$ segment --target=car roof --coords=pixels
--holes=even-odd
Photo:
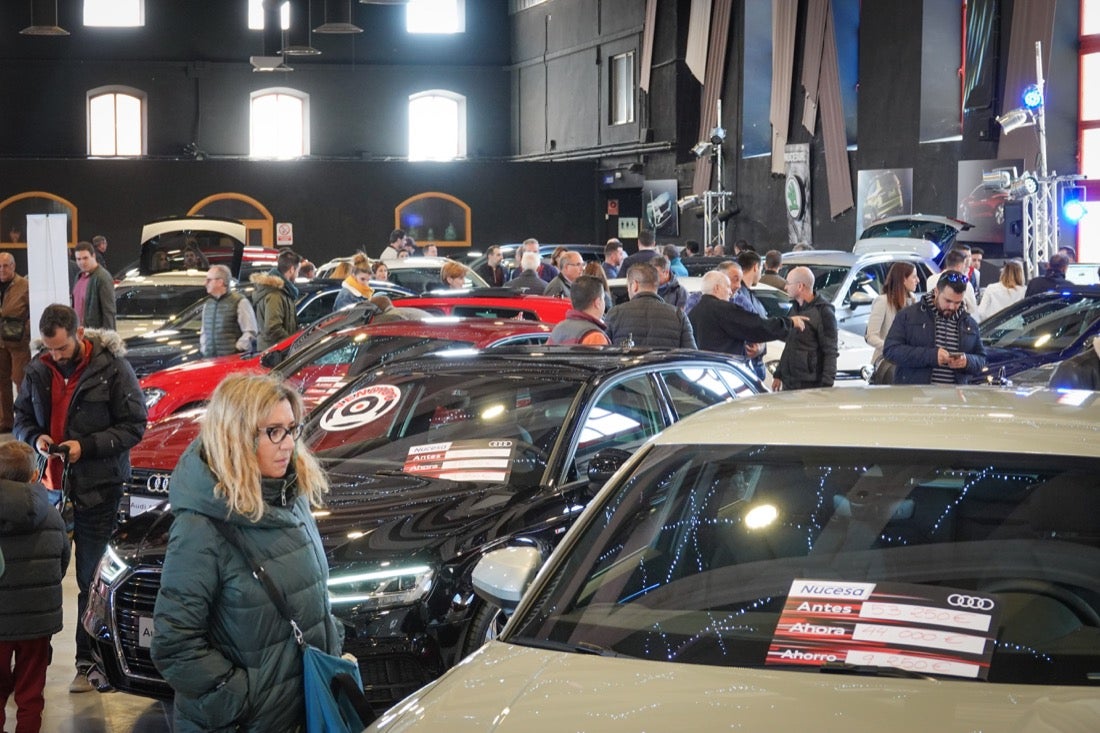
[[[553,325],[535,321],[520,321],[508,319],[444,316],[429,316],[422,319],[368,324],[353,327],[340,331],[343,336],[362,332],[374,335],[382,334],[415,337],[431,337],[488,342],[511,335],[518,335],[534,333],[548,333],[553,330]]]
[[[439,372],[472,371],[480,374],[491,373],[505,374],[541,372],[564,379],[576,379],[618,371],[628,368],[680,363],[687,361],[714,363],[739,368],[727,355],[684,349],[598,348],[583,346],[517,346],[455,356],[448,354],[429,354],[391,363],[381,369],[390,373],[407,372]]]
[[[1100,393],[1038,389],[1009,390],[996,387],[906,387],[889,386],[807,390],[774,393],[716,406],[670,427],[655,440],[661,444],[725,444],[747,442],[753,445],[812,445],[821,447],[919,449],[1100,457]],[[738,426],[737,432],[731,432],[730,425]]]

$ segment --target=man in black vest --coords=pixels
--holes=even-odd
[[[205,285],[209,298],[203,308],[200,335],[200,353],[206,358],[253,351],[256,345],[257,323],[255,313],[249,300],[231,289],[231,273],[225,265],[214,265],[207,272]]]

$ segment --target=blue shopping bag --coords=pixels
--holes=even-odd
[[[371,723],[375,717],[363,692],[361,677],[356,663],[344,658],[331,655],[311,645],[303,645],[303,667],[307,733],[358,733]]]

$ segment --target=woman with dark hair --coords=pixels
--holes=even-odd
[[[865,334],[865,341],[874,348],[873,362],[877,362],[882,355],[885,339],[898,311],[915,302],[914,294],[919,284],[919,278],[914,264],[907,262],[896,262],[891,265],[887,275],[882,292],[873,302]]]

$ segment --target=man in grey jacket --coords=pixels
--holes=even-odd
[[[114,283],[106,269],[100,266],[95,256],[95,249],[90,242],[79,242],[74,249],[75,260],[80,272],[74,283],[72,293],[73,307],[77,314],[81,325],[90,328],[116,330],[116,309]]]
[[[659,348],[696,348],[692,325],[683,311],[663,301],[658,294],[659,275],[657,270],[650,262],[631,266],[626,275],[629,301],[613,307],[606,316],[610,339],[613,344],[634,343],[632,345]]]

